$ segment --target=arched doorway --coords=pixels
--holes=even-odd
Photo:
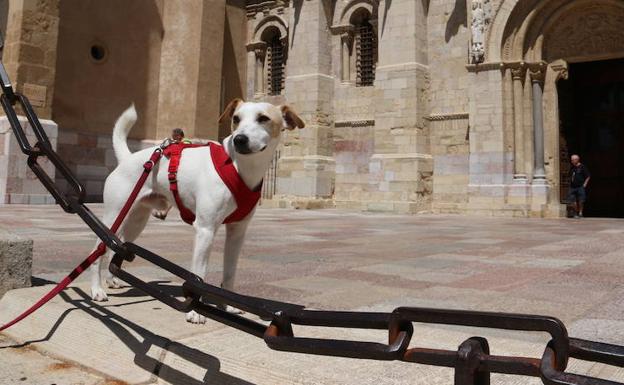
[[[624,2],[617,0],[505,0],[493,23],[489,42],[490,60],[500,59],[513,75],[508,78],[514,93],[509,102],[509,115],[513,116],[515,139],[512,144],[515,150],[515,172],[534,184],[536,170],[544,169],[549,189],[549,205],[565,205],[568,188],[569,155],[577,152],[592,172],[586,214],[597,216],[624,217],[624,170],[624,119],[624,22]],[[521,159],[523,163],[518,165],[517,159]]]
[[[587,192],[588,198],[585,211],[585,216],[624,217],[624,59],[596,61],[569,64],[569,79],[558,82],[558,88],[560,117],[561,179],[561,198],[565,200],[569,189],[569,155],[574,154],[582,154],[582,162],[591,169],[591,177]]]

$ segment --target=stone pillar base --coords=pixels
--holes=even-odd
[[[550,190],[550,186],[548,186],[545,179],[534,179],[533,183],[531,186],[531,216],[540,217],[548,216],[548,199]]]
[[[309,199],[291,196],[282,196],[276,195],[269,199],[261,199],[259,206],[265,208],[279,208],[286,209],[284,208],[305,209],[328,209],[337,207],[333,199]]]
[[[309,155],[305,156],[293,156],[281,157],[279,160],[277,182],[277,196],[293,196],[294,199],[303,201],[332,199],[334,191],[335,160],[331,157],[316,155]]]
[[[54,204],[55,200],[35,176],[27,165],[27,157],[22,153],[6,116],[0,116],[0,204]],[[58,128],[56,123],[50,120],[41,119],[40,122],[49,138],[53,149],[56,149]],[[26,133],[29,142],[35,144],[37,140],[26,118],[19,116],[19,121]],[[40,157],[38,162],[53,181],[55,177],[55,167],[44,157]]]
[[[524,183],[520,184],[516,184],[516,179],[513,184],[509,186],[508,190],[507,199],[507,203],[512,204],[516,204],[527,205],[530,203],[531,191],[531,185]]]
[[[369,186],[363,196],[365,210],[372,211],[408,212],[412,213],[431,210],[433,179],[433,161],[430,154],[407,154],[373,154],[369,163]]]

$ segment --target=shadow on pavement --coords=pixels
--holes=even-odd
[[[159,290],[160,290],[170,295],[178,297],[184,297],[181,284],[171,284],[170,285],[171,281],[162,280],[160,281],[153,281],[149,282],[150,285],[157,286]],[[133,297],[145,297],[146,293],[136,288],[125,283],[124,282],[120,289],[127,289],[122,292],[118,292],[108,293],[109,298],[110,297],[126,298]]]
[[[86,292],[78,288],[72,287],[66,290],[72,290],[83,299],[72,300],[65,290],[58,295],[76,308],[66,310],[55,323],[46,336],[38,340],[27,341],[22,344],[0,347],[0,349],[11,348],[21,348],[35,343],[47,341],[52,337],[69,313],[76,310],[81,310],[102,322],[107,327],[135,354],[134,363],[139,367],[174,385],[206,385],[210,384],[229,385],[254,385],[254,384],[219,371],[221,364],[218,358],[153,333],[146,329],[110,311],[107,307],[92,301]],[[158,357],[150,357],[148,353],[152,347],[157,347],[167,352],[175,355],[206,370],[204,378],[199,380],[165,364],[161,360],[165,358],[165,353],[157,353]],[[118,307],[147,302],[155,301],[154,298],[117,305],[108,305]],[[132,334],[128,328],[143,338],[142,342]],[[116,295],[122,297],[139,296],[138,292],[130,295]],[[171,284],[172,292],[175,293],[174,286]],[[137,289],[130,289],[129,292]]]

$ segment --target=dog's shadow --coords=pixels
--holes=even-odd
[[[88,295],[79,288],[73,287],[66,290],[73,290],[81,299],[72,299],[65,290],[58,295],[76,308],[66,310],[55,323],[46,336],[38,340],[28,341],[22,344],[7,346],[3,348],[18,348],[49,340],[60,326],[66,317],[74,310],[81,310],[85,313],[97,319],[110,330],[135,354],[134,363],[139,367],[174,385],[205,385],[209,384],[246,385],[255,385],[249,382],[222,372],[219,359],[203,352],[155,334],[144,328],[122,317],[111,311],[106,307],[92,301]],[[206,370],[204,378],[199,380],[166,364],[159,359],[147,355],[152,347],[157,347],[164,351],[171,353],[193,364]],[[135,289],[131,289],[124,293],[119,293],[115,296],[124,297],[142,296],[146,295]],[[173,285],[162,285],[175,296],[180,289]],[[147,299],[113,306],[118,307],[153,301],[153,299]],[[133,335],[130,330],[142,337],[142,341]],[[166,355],[159,354],[160,359]]]

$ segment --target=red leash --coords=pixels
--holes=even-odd
[[[63,290],[102,255],[106,252],[106,247],[103,243],[99,243],[96,249],[82,262],[75,268],[49,292],[45,295],[37,302],[13,320],[1,326],[0,331],[4,330],[19,322],[34,312]],[[160,159],[162,155],[162,149],[158,148],[151,156],[149,160],[143,165],[144,169],[142,174],[138,180],[128,199],[119,213],[110,229],[115,234],[125,218],[154,166]]]

